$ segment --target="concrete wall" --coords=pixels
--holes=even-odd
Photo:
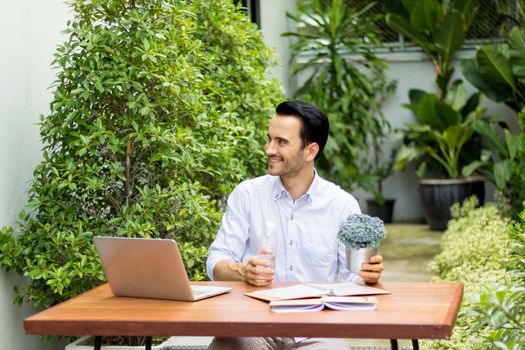
[[[39,138],[38,115],[48,113],[51,94],[48,88],[55,78],[50,65],[56,45],[62,41],[61,33],[65,28],[68,15],[66,6],[62,0],[20,0],[14,1],[2,0],[0,6],[0,173],[0,227],[14,224],[19,210],[26,204],[26,194],[32,175],[32,171],[41,158]],[[0,349],[25,350],[64,349],[63,341],[57,342],[42,341],[36,336],[24,335],[22,322],[25,317],[36,311],[29,306],[20,307],[13,304],[13,285],[21,285],[22,279],[14,273],[0,270]]]
[[[267,46],[274,50],[278,61],[277,65],[270,72],[282,82],[283,89],[286,96],[290,96],[296,88],[294,79],[290,79],[288,72],[289,67],[290,53],[288,47],[292,41],[292,38],[281,37],[282,33],[296,30],[294,23],[286,17],[286,12],[294,13],[295,9],[295,0],[260,0],[260,9],[261,29],[264,35],[264,40]]]

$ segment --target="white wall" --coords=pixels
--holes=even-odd
[[[26,195],[35,165],[41,160],[41,153],[39,140],[38,115],[48,113],[51,94],[48,88],[55,78],[50,65],[55,48],[63,39],[61,33],[65,28],[68,15],[66,6],[62,0],[20,0],[14,1],[0,0],[0,162],[0,227],[14,224],[18,213],[26,203]],[[0,349],[26,350],[55,349],[63,348],[63,342],[42,341],[36,336],[24,335],[22,322],[25,317],[36,311],[30,307],[13,305],[14,294],[12,288],[14,284],[19,284],[23,281],[15,273],[0,271]]]
[[[282,33],[296,30],[293,21],[286,18],[286,12],[295,13],[295,0],[260,0],[260,20],[261,29],[264,35],[264,41],[267,46],[275,50],[278,60],[278,64],[270,72],[282,82],[285,95],[289,97],[295,89],[294,79],[291,79],[288,73],[290,54],[288,47],[292,39],[281,37]]]

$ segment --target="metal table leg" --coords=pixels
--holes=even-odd
[[[149,336],[147,338],[146,336],[145,343],[145,349],[147,350],[151,350],[152,346],[152,338],[153,337]]]
[[[398,343],[397,339],[391,339],[390,341],[391,345],[391,349],[394,350],[398,350]]]
[[[412,344],[413,350],[419,350],[419,346],[418,339],[412,339]]]
[[[102,340],[102,336],[95,336],[94,339],[94,350],[101,350]]]

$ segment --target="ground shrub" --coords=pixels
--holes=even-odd
[[[488,333],[483,342],[485,348],[490,348],[506,350],[520,350],[525,348],[525,211],[522,211],[509,230],[509,236],[512,241],[512,252],[511,256],[513,265],[512,268],[516,273],[518,277],[513,284],[502,284],[488,285],[478,294],[473,297],[475,301],[471,314],[477,323],[477,327],[484,327],[488,328]]]
[[[486,287],[498,284],[507,285],[516,285],[520,279],[515,270],[515,263],[512,256],[513,249],[513,241],[508,234],[511,225],[508,219],[501,216],[494,204],[488,204],[480,208],[475,208],[476,199],[472,198],[466,201],[462,206],[456,204],[451,210],[453,216],[443,237],[442,244],[442,252],[433,259],[429,266],[434,275],[434,281],[455,281],[464,283],[464,297],[452,338],[448,341],[422,341],[422,349],[432,350],[443,349],[486,349],[485,339],[490,333],[490,327],[486,325],[479,325],[479,319],[472,313],[477,304],[477,295],[482,292]]]

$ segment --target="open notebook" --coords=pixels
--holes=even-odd
[[[231,287],[191,285],[180,254],[176,241],[169,239],[159,239],[112,237],[104,237],[98,236],[93,239],[100,257],[105,274],[113,294],[117,296],[194,301],[225,293],[231,291]]]
[[[352,282],[342,282],[338,283],[300,283],[287,287],[275,288],[260,290],[256,290],[252,292],[245,293],[245,295],[258,299],[267,301],[286,300],[321,297],[324,296],[338,297],[345,296],[361,296],[372,295],[391,294],[391,292],[383,289],[367,286],[360,285]]]

